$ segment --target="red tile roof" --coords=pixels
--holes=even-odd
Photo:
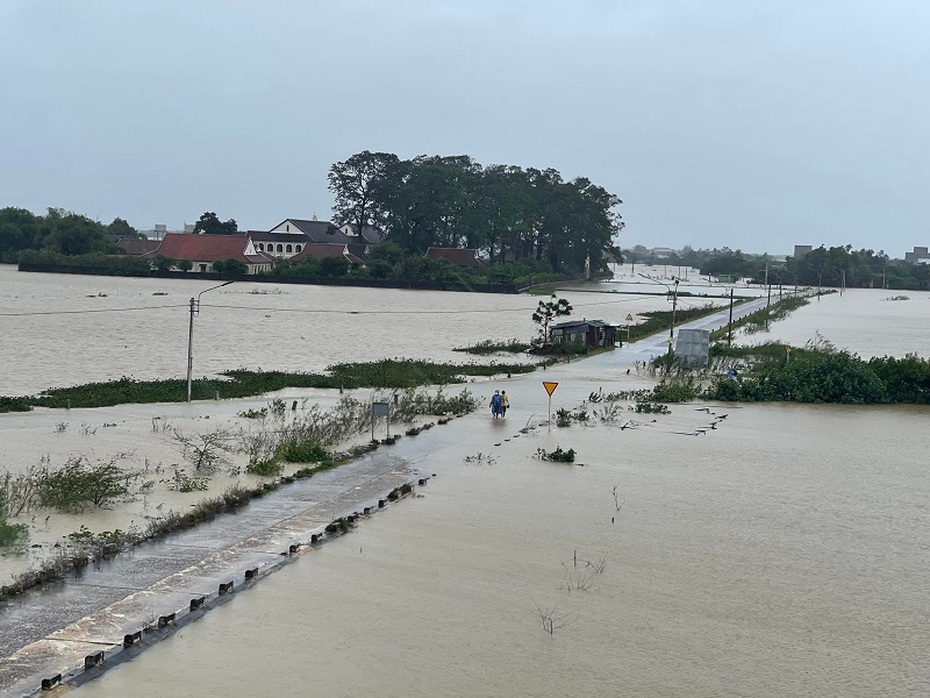
[[[142,255],[157,249],[160,243],[158,240],[152,240],[134,237],[125,236],[117,239],[116,244],[126,255]]]
[[[329,257],[346,257],[346,245],[337,243],[307,243],[300,252],[289,259],[293,261],[299,261],[306,258],[310,258],[320,260]]]
[[[186,260],[207,262],[222,261],[234,259],[243,263],[257,263],[244,255],[249,242],[248,238],[243,235],[219,235],[197,234],[167,233],[155,253],[173,260]]]
[[[457,266],[474,267],[479,266],[479,262],[477,258],[477,250],[469,248],[453,248],[431,247],[426,251],[426,257],[430,259],[444,260],[453,265]]]

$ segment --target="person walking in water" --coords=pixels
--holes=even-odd
[[[503,408],[503,400],[500,391],[496,390],[490,401],[490,407],[493,419],[497,419],[502,416]]]
[[[510,405],[508,395],[507,397],[506,391],[502,390],[501,393],[501,416],[504,417],[506,416],[506,412]]]

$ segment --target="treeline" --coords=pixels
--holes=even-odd
[[[419,253],[409,253],[394,242],[387,241],[371,246],[364,265],[352,264],[344,257],[330,257],[321,259],[305,258],[298,261],[282,260],[277,262],[270,274],[276,276],[313,279],[320,278],[371,279],[377,280],[446,282],[464,284],[513,284],[520,287],[566,279],[566,275],[553,273],[548,262],[528,259],[506,264],[496,264],[467,267],[454,265],[442,259],[430,259]]]
[[[29,250],[69,256],[95,254],[112,254],[118,251],[112,241],[118,236],[137,236],[138,232],[123,219],[117,217],[108,226],[84,216],[57,208],[48,208],[46,215],[36,215],[25,209],[12,207],[0,208],[0,263],[17,263],[24,251]]]
[[[615,236],[624,225],[615,209],[622,203],[619,198],[583,177],[565,181],[557,170],[501,165],[483,166],[468,156],[419,156],[406,161],[391,153],[363,151],[331,166],[328,177],[329,187],[335,196],[334,218],[339,225],[352,224],[357,230],[370,225],[386,231],[388,238],[409,253],[421,253],[431,246],[479,249],[494,261],[527,260],[547,263],[552,271],[572,273],[583,271],[589,259],[592,271],[604,270]]]
[[[912,264],[903,260],[892,259],[882,251],[876,252],[870,249],[853,250],[851,245],[826,248],[822,246],[802,256],[776,260],[766,254],[757,255],[727,248],[706,250],[687,247],[660,258],[656,257],[647,248],[640,246],[624,251],[624,257],[629,261],[636,263],[689,267],[699,269],[701,274],[717,277],[726,276],[762,284],[766,282],[766,269],[768,283],[773,285],[840,286],[844,284],[848,287],[930,290],[930,266],[923,264]]]

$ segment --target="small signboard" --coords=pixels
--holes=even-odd
[[[632,314],[627,314],[626,319],[626,321],[633,321],[633,317]]]
[[[383,417],[386,419],[386,433],[389,438],[390,434],[390,404],[386,402],[372,402],[372,441],[375,441],[375,423],[378,417]]]
[[[543,385],[550,398],[560,383],[557,382],[543,381]]]

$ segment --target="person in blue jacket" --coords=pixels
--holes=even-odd
[[[490,407],[493,419],[497,419],[503,415],[503,399],[499,391],[495,391],[495,393],[492,397],[490,403]]]

